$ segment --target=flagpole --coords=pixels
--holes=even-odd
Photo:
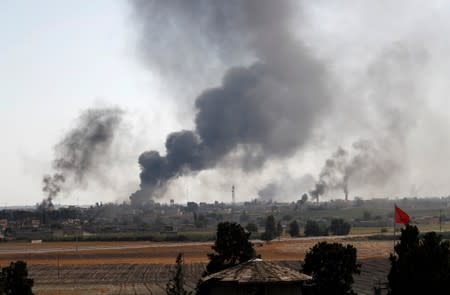
[[[395,210],[395,203],[394,205],[394,211],[393,222],[394,234],[393,243],[394,255],[395,253],[395,249],[396,233],[396,228],[395,213],[396,213]]]
[[[394,247],[394,251],[395,251],[396,237],[396,225],[397,223],[402,224],[408,226],[411,220],[409,215],[394,204],[394,239],[393,243]]]

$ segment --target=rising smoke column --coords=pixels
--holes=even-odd
[[[344,149],[342,147],[338,147],[337,151],[333,153],[332,157],[326,160],[324,166],[321,171],[319,175],[319,179],[315,185],[314,189],[309,192],[312,198],[319,202],[319,197],[323,195],[330,190],[335,190],[340,188],[347,192],[347,188],[343,181],[346,168],[348,164],[348,152]]]
[[[56,172],[52,175],[44,175],[43,180],[43,190],[47,195],[41,206],[52,206],[52,201],[60,192],[63,188],[68,189],[76,187],[85,186],[90,179],[98,177],[100,163],[110,160],[108,157],[114,138],[122,122],[123,111],[117,108],[99,108],[97,109],[88,109],[81,114],[77,121],[77,125],[67,133],[59,143],[55,147],[55,158],[52,165]]]
[[[341,147],[327,160],[319,175],[319,179],[309,194],[318,201],[319,197],[324,195],[329,191],[333,191],[342,190],[347,199],[350,182],[356,186],[362,186],[383,185],[387,183],[392,175],[399,169],[397,162],[384,149],[384,147],[379,147],[376,143],[369,140],[358,140],[352,144],[352,150],[346,150]]]
[[[57,173],[52,174],[54,175],[44,175],[43,180],[42,179],[43,186],[42,191],[47,194],[47,198],[43,200],[39,206],[42,209],[48,208],[52,208],[53,206],[53,199],[58,195],[61,190],[61,186],[65,183],[65,179],[64,175]]]
[[[368,127],[366,139],[361,139],[352,143],[351,148],[345,149],[340,147],[325,162],[314,188],[310,191],[310,195],[317,200],[321,196],[325,195],[329,191],[343,191],[346,196],[349,192],[350,187],[376,190],[385,186],[396,182],[397,178],[403,176],[408,161],[406,154],[408,137],[416,125],[417,120],[426,108],[423,98],[425,96],[423,86],[424,76],[428,63],[428,54],[421,46],[413,47],[401,43],[397,43],[382,50],[367,67],[366,74],[361,76],[356,88],[358,93],[348,94],[359,98],[353,103],[358,106],[358,115],[365,116],[363,124]],[[342,109],[342,113],[348,113],[348,110]]]
[[[133,202],[142,203],[163,193],[171,179],[185,174],[216,167],[227,154],[240,148],[245,152],[241,160],[241,168],[249,170],[259,168],[269,159],[290,156],[309,139],[316,122],[330,103],[325,68],[290,31],[290,23],[295,6],[293,1],[252,0],[248,1],[133,1],[137,15],[144,28],[143,40],[154,38],[155,28],[169,26],[168,34],[176,34],[159,37],[171,43],[179,36],[181,41],[195,40],[215,51],[220,49],[239,50],[245,45],[244,54],[250,54],[256,62],[248,66],[235,66],[226,71],[220,86],[204,90],[195,100],[195,129],[171,133],[166,140],[166,153],[163,157],[158,151],[148,151],[141,154],[138,161],[141,168],[140,179],[140,189],[130,197]],[[146,61],[154,67],[171,68],[167,62],[176,60],[183,64],[195,65],[195,58],[190,60],[190,51],[180,55],[179,48],[174,52],[172,47],[160,51],[157,46],[144,46]],[[196,69],[188,69],[191,76],[196,74]],[[159,60],[154,60],[154,54],[163,56]],[[228,55],[217,54],[226,61]]]

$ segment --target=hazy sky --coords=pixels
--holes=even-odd
[[[106,177],[110,182],[92,182],[86,187],[63,193],[55,203],[88,203],[126,200],[139,186],[138,155],[147,150],[157,150],[164,154],[165,137],[171,132],[194,127],[194,99],[206,87],[218,86],[226,69],[233,65],[247,66],[259,56],[246,49],[226,49],[234,54],[220,52],[225,45],[197,34],[196,22],[188,23],[192,27],[175,26],[166,30],[164,17],[168,15],[183,22],[184,12],[174,7],[154,6],[166,12],[154,11],[155,16],[163,16],[161,23],[154,25],[151,10],[137,16],[135,1],[49,1],[3,0],[0,4],[0,130],[1,137],[0,205],[32,205],[42,200],[41,183],[43,174],[52,172],[53,148],[73,125],[83,109],[99,107],[118,107],[126,111],[124,128],[118,148],[117,160],[112,162]],[[307,1],[290,20],[289,29],[324,67],[329,75],[330,96],[332,100],[326,114],[311,129],[311,136],[287,157],[269,157],[258,171],[245,172],[232,155],[213,168],[177,179],[162,200],[175,197],[176,201],[229,199],[231,184],[237,185],[237,200],[246,200],[257,197],[259,190],[272,183],[285,188],[279,192],[291,200],[303,191],[318,177],[326,159],[340,146],[352,152],[352,144],[360,139],[373,141],[376,152],[369,155],[371,166],[364,165],[365,172],[371,179],[354,177],[350,182],[351,195],[376,196],[445,195],[450,194],[450,174],[447,169],[450,153],[449,79],[450,75],[450,3],[444,1]],[[185,63],[180,68],[181,77],[172,73],[168,62],[180,63],[181,56]],[[145,42],[147,36],[142,28],[147,24],[155,40],[169,40],[161,43]],[[190,66],[202,63],[194,74]],[[239,145],[234,152],[238,154],[243,151]]]
[[[136,120],[147,119],[149,124],[153,118],[139,118],[144,113],[164,113],[164,100],[152,100],[157,88],[153,83],[151,75],[136,63],[135,52],[135,38],[130,23],[130,14],[127,2],[104,0],[82,4],[78,1],[2,1],[0,12],[1,55],[0,60],[0,110],[2,142],[0,149],[2,156],[0,191],[2,204],[34,204],[42,198],[41,187],[42,174],[49,172],[54,146],[83,109],[98,105],[117,105],[132,113],[138,113]],[[92,195],[102,201],[120,198],[120,193],[100,190],[100,193],[83,192],[77,195],[82,203],[89,202]],[[136,160],[138,153],[129,156],[134,159],[130,166],[134,167],[135,186],[138,182],[137,175],[138,169]],[[163,126],[156,127],[153,132],[161,136],[169,122]],[[67,202],[75,202],[73,197]],[[146,143],[152,142],[150,137]],[[127,181],[133,180],[130,176]]]

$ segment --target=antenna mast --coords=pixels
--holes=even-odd
[[[236,186],[232,185],[232,204],[235,204],[235,187]]]

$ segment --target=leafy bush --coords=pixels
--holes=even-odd
[[[289,233],[291,237],[298,237],[300,235],[300,231],[299,226],[296,220],[293,220],[289,225]]]
[[[0,294],[8,294],[15,295],[13,294],[22,295],[33,295],[32,288],[34,283],[33,279],[28,278],[28,273],[27,264],[23,261],[18,261],[16,262],[11,262],[9,267],[5,267],[1,270],[0,279]]]
[[[442,237],[433,232],[427,233],[421,237],[416,226],[407,225],[401,232],[400,242],[394,247],[395,253],[390,255],[391,267],[388,277],[389,285],[389,294],[450,294],[450,241],[442,241]]]
[[[364,210],[363,213],[362,220],[367,220],[365,221],[372,219],[372,215],[370,211],[366,210]]]
[[[361,265],[356,263],[357,255],[357,249],[351,245],[347,245],[345,246],[339,243],[335,243],[319,242],[306,254],[303,268],[303,272],[312,276],[315,290],[314,294],[323,295],[334,294],[338,295],[351,294],[355,294],[352,289],[353,279],[353,274],[359,274]]]
[[[183,267],[184,262],[183,255],[182,253],[179,253],[176,259],[176,263],[175,270],[171,272],[173,277],[172,277],[166,285],[166,294],[169,295],[189,295],[193,293],[185,290],[185,285]]]
[[[304,235],[308,237],[311,236],[324,236],[328,235],[328,232],[326,227],[316,221],[310,220],[308,220],[305,225],[304,231]]]
[[[258,231],[258,226],[254,223],[248,223],[246,227],[245,228],[248,232],[253,233],[257,233]]]
[[[231,222],[223,222],[218,224],[217,231],[216,240],[212,248],[216,252],[208,254],[209,262],[206,268],[205,276],[225,269],[247,261],[255,257],[256,255],[252,244],[249,240],[250,233],[247,233],[239,224]]]
[[[273,215],[269,215],[266,219],[265,226],[265,231],[261,236],[262,239],[268,241],[273,240],[277,235],[278,230],[276,225],[274,216]]]
[[[335,235],[348,235],[350,231],[351,227],[351,226],[347,221],[346,223],[343,219],[339,218],[340,219],[334,219],[332,220],[330,225],[329,230],[331,232]]]

